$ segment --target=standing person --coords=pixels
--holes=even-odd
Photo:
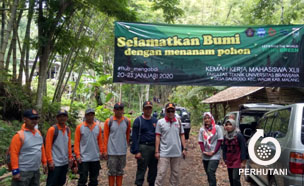
[[[162,186],[166,173],[168,167],[170,166],[171,170],[170,182],[170,186],[179,186],[179,176],[181,156],[185,158],[187,149],[185,145],[184,130],[182,126],[180,121],[176,119],[175,114],[175,105],[172,103],[168,103],[165,107],[165,118],[158,120],[156,127],[155,155],[158,160],[157,175],[155,183],[155,186]]]
[[[126,165],[126,160],[127,148],[129,144],[130,132],[130,128],[131,124],[129,119],[123,116],[124,110],[124,104],[119,102],[114,105],[113,111],[115,115],[107,119],[104,125],[104,134],[106,154],[107,164],[108,170],[109,168],[108,174],[109,186],[114,186],[116,177],[116,186],[122,186],[122,182],[123,178],[124,170],[123,170]]]
[[[153,117],[155,117],[157,119],[158,118],[158,114],[156,110],[153,112]]]
[[[236,119],[236,115],[232,113],[232,114],[229,115],[229,119],[237,120]]]
[[[12,173],[13,177],[12,182],[12,186],[40,186],[40,162],[42,162],[44,171],[45,174],[47,171],[47,163],[43,141],[43,138],[41,134],[35,127],[38,123],[39,116],[36,110],[31,109],[25,111],[23,115],[24,124],[22,126],[21,130],[17,132],[12,139],[10,146],[10,154],[12,169]]]
[[[200,129],[198,141],[199,141],[200,147],[203,154],[203,162],[204,168],[208,178],[209,185],[212,186],[216,186],[216,176],[215,174],[221,157],[220,150],[221,145],[223,140],[223,134],[221,128],[217,125],[215,125],[215,122],[213,117],[211,113],[206,111],[203,115],[203,125]]]
[[[132,133],[132,140],[131,153],[136,155],[134,156],[137,160],[137,171],[136,176],[135,185],[139,186],[143,185],[145,173],[148,167],[149,168],[147,180],[150,186],[154,186],[155,180],[157,173],[157,160],[154,155],[155,155],[155,130],[157,119],[151,116],[153,107],[152,102],[146,101],[143,105],[143,115],[136,118],[133,124]]]
[[[82,186],[86,185],[89,174],[89,186],[97,186],[98,182],[97,178],[98,178],[100,168],[100,162],[99,162],[103,155],[104,149],[104,144],[102,140],[102,131],[101,127],[94,122],[95,113],[94,109],[87,109],[85,112],[85,121],[77,126],[75,133],[75,141],[74,150],[79,166],[79,172],[80,176],[78,182],[78,186]]]
[[[65,110],[60,110],[56,117],[57,123],[49,128],[46,137],[46,154],[48,165],[48,174],[46,186],[63,186],[66,181],[66,175],[70,166],[71,168],[72,162],[71,137],[70,128],[66,124],[68,117],[68,112]]]
[[[224,125],[225,130],[223,148],[223,158],[227,166],[229,178],[230,185],[233,186],[241,186],[239,170],[241,168],[245,168],[247,151],[246,150],[246,143],[245,139],[239,130],[236,126],[235,120],[231,119],[228,119]]]

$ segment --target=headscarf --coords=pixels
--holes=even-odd
[[[205,112],[204,111],[203,118],[208,115],[211,119],[211,123],[210,127],[206,128],[205,123],[202,124],[205,126],[203,126],[205,130],[203,131],[203,135],[204,141],[208,142],[206,143],[209,148],[210,148],[211,144],[211,140],[212,136],[214,136],[216,132],[215,121],[211,113],[209,112]]]
[[[241,131],[236,127],[236,123],[235,120],[231,119],[228,119],[225,123],[224,125],[226,125],[227,122],[230,122],[233,128],[233,131],[229,132],[226,130],[225,131],[224,135],[226,139],[230,140],[234,138],[236,135],[237,137],[237,133]]]

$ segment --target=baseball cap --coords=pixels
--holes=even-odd
[[[120,102],[119,102],[114,105],[114,109],[117,109],[122,108],[123,109],[124,108],[124,104]]]
[[[68,112],[66,110],[62,109],[58,111],[57,116],[63,115],[68,116]]]
[[[145,101],[143,105],[143,107],[153,107],[153,105],[151,101]]]
[[[165,108],[166,110],[170,108],[175,109],[175,104],[173,103],[170,103],[166,104]]]
[[[29,110],[25,110],[23,114],[23,117],[30,118],[31,119],[36,118],[40,118],[37,111],[33,109],[27,109]]]
[[[85,113],[85,114],[94,113],[95,115],[95,110],[91,108],[90,108],[86,110]]]

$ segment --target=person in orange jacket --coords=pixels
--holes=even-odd
[[[71,139],[71,135],[70,128],[66,124],[68,117],[68,112],[65,110],[60,110],[57,114],[56,118],[58,123],[49,128],[47,133],[46,140],[46,154],[48,165],[48,174],[46,186],[63,186],[66,181],[66,175],[69,167],[71,167],[73,159],[72,160]]]
[[[94,109],[87,109],[85,113],[85,121],[77,126],[75,133],[75,141],[74,150],[79,166],[79,172],[80,176],[78,182],[78,186],[85,186],[89,175],[90,177],[89,186],[98,186],[98,181],[97,179],[99,174],[99,170],[101,169],[99,160],[103,157],[104,148],[104,144],[102,138],[102,130],[100,126],[94,121],[95,113]]]
[[[130,132],[130,128],[131,124],[129,119],[123,116],[124,110],[124,104],[119,102],[115,104],[113,109],[114,115],[106,120],[104,125],[104,129],[105,151],[106,151],[105,156],[107,160],[107,165],[109,170],[108,172],[109,186],[114,186],[115,180],[116,177],[116,186],[122,186],[122,181],[124,172],[123,170],[126,165],[126,160],[127,148],[129,144]]]
[[[35,126],[38,122],[39,116],[36,110],[32,109],[25,111],[23,115],[24,124],[21,129],[21,130],[17,132],[12,139],[10,146],[10,154],[12,169],[13,178],[12,181],[12,186],[40,186],[40,161],[43,165],[44,173],[47,173],[47,163],[43,141],[43,138],[39,130],[35,129]]]

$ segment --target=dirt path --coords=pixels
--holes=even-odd
[[[186,159],[181,161],[180,182],[180,186],[196,186],[207,185],[207,177],[204,170],[202,162],[201,151],[197,142],[197,135],[192,135],[188,145],[188,155]],[[125,169],[125,173],[123,181],[123,186],[133,186],[135,178],[136,170],[136,161],[133,154],[127,153],[127,165]],[[218,168],[216,173],[217,181],[217,186],[228,186],[229,182],[227,170],[220,164]],[[107,174],[106,161],[101,161],[102,170],[100,172],[99,181],[99,185],[108,185]],[[73,180],[69,180],[67,185],[72,186],[77,185],[77,179]],[[249,186],[249,184],[245,181],[242,175],[241,180],[243,186]],[[169,186],[169,174],[167,174],[166,180],[164,186]],[[145,180],[144,186],[149,186]]]

